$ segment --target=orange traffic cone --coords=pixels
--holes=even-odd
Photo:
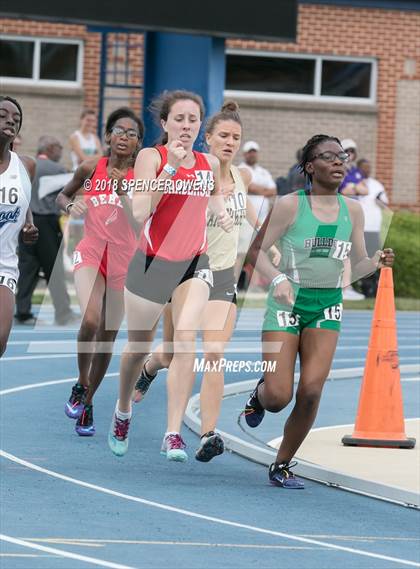
[[[385,267],[381,271],[371,329],[371,333],[359,402],[357,417],[353,434],[344,436],[341,441],[344,445],[406,448],[414,448],[416,440],[412,438],[407,438],[405,432],[398,352],[392,268]]]

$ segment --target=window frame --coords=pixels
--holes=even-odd
[[[375,105],[377,101],[377,87],[378,65],[377,59],[373,57],[339,56],[324,54],[291,53],[262,50],[249,50],[228,48],[226,51],[226,56],[230,55],[266,57],[290,59],[311,59],[315,61],[314,82],[314,89],[312,94],[277,93],[261,91],[250,91],[231,89],[225,89],[224,94],[225,98],[253,98],[263,100],[282,101],[280,100],[295,101],[308,101],[356,104]],[[371,70],[369,92],[369,97],[353,97],[321,95],[322,79],[322,63],[324,60],[329,61],[358,62],[371,64]]]
[[[83,77],[84,45],[82,40],[62,37],[57,38],[49,36],[43,37],[20,36],[5,34],[0,34],[0,40],[30,42],[34,43],[34,50],[32,66],[32,78],[25,78],[0,76],[0,80],[3,85],[22,85],[54,87],[64,87],[73,88],[82,86]],[[78,46],[78,51],[76,63],[76,80],[71,81],[44,79],[40,79],[41,43],[59,43]]]

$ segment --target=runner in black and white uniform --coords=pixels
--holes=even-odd
[[[32,215],[29,208],[31,193],[31,181],[35,172],[35,162],[28,157],[19,157],[13,150],[13,141],[22,126],[22,110],[18,102],[9,96],[0,96],[0,103],[0,303],[2,310],[0,321],[0,358],[5,351],[13,320],[16,287],[18,276],[18,262],[17,249],[19,234],[22,229],[24,242],[31,243],[35,242],[38,236],[38,230],[33,224]]]

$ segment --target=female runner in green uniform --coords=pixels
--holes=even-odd
[[[341,325],[343,272],[345,258],[351,260],[354,280],[371,273],[383,266],[393,266],[394,254],[391,248],[376,252],[372,259],[368,258],[364,238],[364,217],[359,203],[336,193],[345,173],[344,163],[349,159],[337,138],[325,135],[316,135],[305,144],[300,167],[313,185],[310,191],[301,190],[277,200],[270,216],[252,244],[250,256],[255,266],[272,281],[268,296],[262,335],[263,345],[263,361],[275,361],[275,371],[264,373],[246,404],[244,412],[246,422],[251,427],[259,426],[266,411],[279,412],[292,401],[295,365],[298,352],[300,360],[300,375],[294,407],[284,427],[284,435],[275,462],[269,467],[269,479],[273,484],[287,488],[299,489],[304,487],[304,483],[293,475],[290,462],[312,426],[316,416],[324,383],[330,371]],[[266,254],[267,249],[279,239],[281,254],[280,273],[272,264]]]

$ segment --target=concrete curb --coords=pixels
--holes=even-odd
[[[299,459],[299,463],[294,470],[301,477],[317,481],[331,486],[407,506],[416,508],[420,508],[420,495],[396,486],[390,486],[351,476],[343,472],[326,469],[316,464],[303,461]],[[225,442],[226,449],[257,463],[269,466],[274,460],[277,453],[269,447],[259,446],[246,441],[234,435],[218,430]],[[200,394],[192,396],[188,404],[184,420],[185,424],[196,434],[200,436],[200,419],[199,415],[200,401]],[[250,392],[255,385],[256,379],[226,385],[224,389],[224,397]],[[362,376],[364,368],[349,368],[351,369],[332,370],[328,379],[329,381],[343,379],[356,378]],[[400,365],[401,373],[420,373],[420,365],[416,364]],[[298,374],[295,374],[295,382],[298,378]]]

